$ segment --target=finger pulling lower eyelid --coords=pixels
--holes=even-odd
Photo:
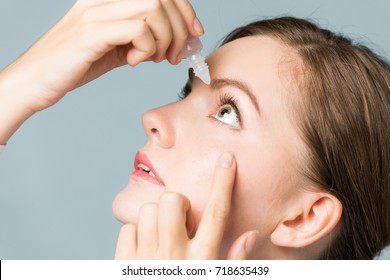
[[[228,169],[232,167],[233,161],[233,156],[230,152],[226,152],[222,154],[220,158],[220,166],[226,169]]]

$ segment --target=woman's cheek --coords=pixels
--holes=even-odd
[[[185,166],[182,166],[183,170],[175,179],[171,187],[172,191],[176,191],[186,196],[191,201],[191,209],[195,218],[196,224],[199,222],[208,200],[212,188],[217,187],[213,185],[213,181],[214,173],[217,161],[221,154],[226,151],[233,151],[231,146],[223,145],[210,145],[211,143],[215,143],[215,141],[207,142],[204,143],[198,142],[198,145],[203,148],[195,149],[186,152],[186,157],[181,159],[186,162]]]

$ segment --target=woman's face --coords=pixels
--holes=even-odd
[[[141,150],[134,170],[140,167],[139,162],[153,168],[153,172],[159,177],[160,181],[144,171],[133,172],[127,187],[119,193],[114,202],[113,209],[115,216],[124,223],[137,223],[138,211],[145,202],[157,202],[160,195],[167,190],[183,194],[190,200],[196,223],[199,222],[212,185],[212,179],[215,165],[219,156],[225,151],[232,151],[238,163],[230,216],[222,246],[221,254],[225,253],[227,248],[233,240],[246,231],[255,229],[259,230],[260,236],[257,244],[265,246],[269,240],[269,235],[287,212],[288,206],[293,200],[297,185],[295,164],[302,146],[300,141],[289,119],[287,105],[291,84],[291,72],[285,59],[292,50],[270,37],[257,36],[238,39],[223,46],[208,57],[212,82],[210,86],[203,83],[197,78],[191,77],[192,90],[188,96],[182,100],[147,112],[143,117],[143,125],[149,139]]]

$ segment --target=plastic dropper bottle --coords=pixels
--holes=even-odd
[[[200,53],[203,47],[202,43],[198,37],[189,36],[187,40],[186,46],[183,52],[182,58],[188,58],[189,62],[189,68],[193,69],[195,76],[199,77],[204,83],[209,85],[211,81],[209,71],[209,67],[205,61],[205,59]]]

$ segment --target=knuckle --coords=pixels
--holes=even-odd
[[[125,233],[132,232],[135,230],[136,230],[136,226],[133,224],[124,224],[121,228],[121,232],[127,232]]]
[[[145,21],[141,20],[133,24],[136,24],[137,36],[135,36],[144,41],[149,43],[143,43],[142,46],[143,46],[142,51],[149,55],[151,55],[156,52],[156,44],[152,43],[152,39],[149,38],[148,37],[152,36],[150,34],[150,30],[148,25]],[[145,40],[147,38],[148,38],[149,39]]]
[[[215,205],[214,205],[211,211],[211,215],[213,220],[217,222],[224,222],[226,221],[229,214],[229,208],[226,206],[222,204],[218,205],[219,204]]]
[[[155,12],[159,11],[162,7],[162,5],[160,1],[161,0],[149,0],[148,4],[149,8],[150,11]]]
[[[157,204],[155,203],[146,203],[142,205],[140,209],[140,213],[148,213],[152,212],[157,211]]]
[[[173,36],[173,32],[172,27],[168,27],[170,28],[166,28],[166,37],[165,35],[167,43],[170,43]],[[168,20],[166,20],[166,21],[167,26],[171,25],[170,24]]]
[[[95,20],[96,18],[97,11],[95,7],[91,7],[82,11],[81,16],[84,22],[90,22]]]
[[[160,203],[165,204],[182,204],[183,202],[183,198],[184,196],[178,193],[172,192],[165,192],[160,198]]]
[[[149,44],[145,50],[144,49],[145,53],[147,53],[149,55],[153,55],[155,52],[156,54],[157,48],[155,44],[150,44],[150,46]]]
[[[188,30],[186,26],[184,25],[180,25],[180,27],[176,28],[174,32],[176,33],[174,34],[177,39],[181,39],[185,40],[186,37],[187,39],[188,34]]]
[[[156,42],[157,48],[163,52],[165,52],[167,50],[171,43],[171,35],[172,37],[171,31],[167,30],[167,36],[164,38],[157,41]]]
[[[155,44],[148,46],[145,52],[146,52],[148,56],[152,56],[158,54],[158,46],[157,48],[156,44]]]
[[[143,20],[138,20],[134,23],[135,25],[135,27],[139,34],[144,34],[148,32],[149,32],[149,28],[147,23]]]
[[[184,0],[178,0],[183,2],[181,4],[181,6],[183,10],[183,12],[188,13],[193,17],[195,17],[195,13],[193,8],[190,2],[186,0],[183,1]]]

